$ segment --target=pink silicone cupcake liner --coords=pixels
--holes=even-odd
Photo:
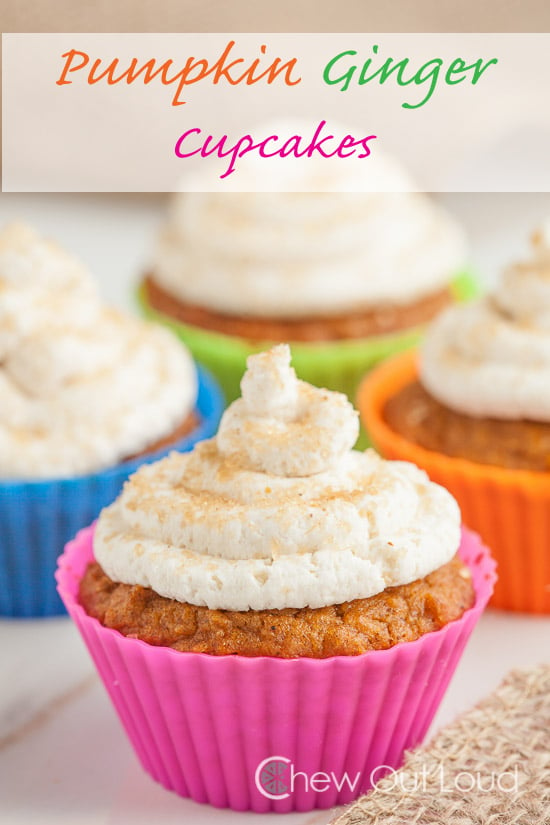
[[[146,771],[163,786],[193,800],[240,811],[283,812],[326,808],[353,800],[386,770],[400,766],[404,751],[421,742],[441,700],[464,647],[494,588],[495,564],[477,535],[464,529],[459,553],[472,572],[477,601],[460,619],[415,641],[358,656],[311,659],[253,658],[178,652],[125,637],[88,616],[78,602],[78,584],[93,555],[93,527],[81,531],[60,556],[57,577],[59,593],[86,643],[128,735]]]

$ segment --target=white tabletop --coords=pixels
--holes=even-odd
[[[232,813],[194,804],[160,788],[141,770],[74,627],[66,617],[39,621],[0,621],[0,825],[135,825],[195,823],[199,825],[254,825],[278,820],[288,825],[320,825],[329,821],[333,813],[326,811],[282,816]],[[121,306],[131,307],[129,287],[146,265],[152,234],[162,215],[163,201],[157,197],[0,195],[0,224],[17,217],[29,220],[82,256],[96,273],[109,300]],[[434,730],[487,694],[511,668],[533,666],[550,658],[550,619],[487,611],[476,630],[434,722]],[[540,218],[550,213],[550,195],[447,195],[444,200],[463,221],[471,237],[474,264],[485,279],[492,281],[500,266],[524,248],[526,236]]]

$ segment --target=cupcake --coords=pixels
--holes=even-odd
[[[474,285],[464,270],[465,246],[461,231],[446,213],[424,194],[410,192],[411,181],[389,161],[381,160],[376,168],[376,184],[395,191],[318,192],[325,182],[318,168],[306,182],[312,191],[291,192],[181,193],[175,196],[167,224],[160,235],[150,270],[139,290],[140,303],[146,315],[171,325],[195,355],[217,375],[229,402],[238,396],[247,356],[277,342],[291,341],[294,367],[300,377],[316,385],[346,392],[353,401],[359,378],[377,361],[416,342],[423,325],[456,298],[468,296]],[[372,187],[374,181],[361,171],[355,189]]]
[[[492,604],[501,608],[550,613],[550,375],[550,223],[533,237],[533,258],[508,268],[494,292],[471,304],[447,310],[432,326],[417,358],[409,355],[395,358],[372,373],[362,386],[360,404],[369,434],[385,456],[413,461],[427,470],[431,478],[447,487],[459,500],[465,523],[480,532],[498,558],[500,575]]]
[[[50,615],[62,611],[53,576],[57,556],[73,533],[90,522],[119,491],[125,478],[146,458],[155,458],[171,448],[188,449],[199,439],[215,432],[221,410],[220,394],[210,379],[197,373],[190,355],[170,333],[151,324],[121,314],[102,305],[91,277],[77,260],[24,225],[11,225],[0,233],[0,565],[3,583],[0,593],[0,614],[10,616]]]
[[[240,810],[307,810],[348,801],[370,786],[370,773],[380,765],[398,766],[404,751],[423,738],[470,633],[492,590],[494,563],[475,535],[460,530],[460,513],[452,496],[412,465],[382,460],[376,453],[353,451],[359,418],[346,397],[299,381],[290,365],[290,349],[283,345],[249,358],[240,398],[225,411],[216,437],[197,444],[190,454],[175,454],[138,470],[126,483],[120,497],[102,512],[96,527],[81,532],[61,556],[57,576],[61,596],[85,640],[129,736],[146,770],[166,787],[199,801]],[[330,778],[323,790],[307,781],[321,772]]]

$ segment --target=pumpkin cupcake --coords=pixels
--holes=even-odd
[[[453,220],[426,195],[410,191],[411,181],[391,161],[380,159],[374,174],[381,189],[387,183],[388,192],[359,191],[373,186],[370,165],[353,184],[358,191],[332,192],[315,191],[323,182],[323,171],[313,166],[309,192],[180,193],[174,196],[168,222],[160,234],[149,272],[139,289],[139,299],[145,315],[171,325],[195,355],[217,375],[229,402],[238,396],[247,356],[276,342],[290,341],[297,375],[313,384],[345,392],[353,400],[360,376],[379,360],[416,342],[425,323],[458,298],[470,296],[475,286],[464,270],[466,255],[463,234]]]
[[[392,360],[369,376],[362,387],[360,404],[369,434],[385,456],[411,460],[425,468],[434,480],[444,485],[458,498],[466,524],[479,531],[493,550],[501,568],[493,602],[495,606],[532,612],[550,612],[550,389],[550,223],[533,236],[533,258],[508,268],[495,291],[474,303],[447,311],[433,324],[417,358],[409,356]]]
[[[68,538],[97,515],[102,507],[118,493],[123,481],[143,460],[157,457],[171,448],[186,449],[216,429],[221,405],[219,394],[211,379],[198,375],[189,353],[167,331],[104,307],[87,272],[77,260],[24,225],[11,225],[0,234],[0,568],[4,585],[0,594],[0,615],[48,615],[62,610],[53,579],[56,558]]]
[[[469,635],[490,594],[494,578],[493,563],[476,536],[460,530],[460,513],[453,498],[412,465],[382,461],[373,451],[353,451],[359,419],[345,395],[316,388],[296,378],[287,345],[249,358],[240,398],[224,412],[217,437],[203,442],[186,455],[176,454],[141,469],[128,480],[120,497],[102,512],[96,528],[84,531],[67,547],[57,573],[60,593],[83,635],[143,765],[161,784],[193,799],[239,810],[308,810],[350,800],[370,785],[370,773],[380,765],[397,766],[404,751],[423,737]],[[292,770],[311,776],[321,772],[338,777],[322,791],[307,782],[293,786]],[[266,777],[274,761],[290,772],[274,794]]]

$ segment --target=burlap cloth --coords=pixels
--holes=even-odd
[[[332,821],[332,825],[477,825],[550,825],[550,665],[543,665],[531,671],[510,673],[495,692],[451,725],[443,729],[428,745],[410,752],[402,768],[380,780],[373,789]]]

